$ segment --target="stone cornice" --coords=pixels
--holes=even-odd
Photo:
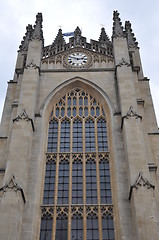
[[[110,72],[114,71],[115,73],[115,68],[92,68],[88,69],[40,69],[41,74],[42,73],[53,72],[61,72],[59,73],[64,72],[102,72],[109,71],[107,72],[112,71]]]

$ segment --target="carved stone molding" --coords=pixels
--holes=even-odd
[[[94,60],[94,62],[98,62],[99,64],[99,55],[95,54],[94,56],[93,54]]]
[[[26,65],[25,69],[26,67],[26,69],[31,68],[36,69],[36,68],[40,69],[39,68],[35,63],[33,59]]]
[[[137,189],[142,186],[147,187],[147,189],[152,189],[150,188],[154,189],[156,187],[153,185],[144,177],[143,172],[139,172],[137,179],[133,185],[131,185],[129,195],[129,201],[131,198],[133,189],[135,188]]]
[[[131,64],[127,62],[123,57],[121,61],[116,67],[128,66],[127,67],[131,66]]]
[[[121,128],[122,130],[125,117],[127,119],[128,119],[132,117],[135,117],[136,119],[140,118],[142,121],[142,116],[141,116],[134,111],[133,106],[130,106],[129,110],[128,110],[127,114],[122,117]]]
[[[14,175],[13,174],[9,180],[8,180],[4,186],[0,188],[0,192],[1,191],[4,193],[8,191],[6,190],[11,190],[16,191],[14,192],[20,191],[22,198],[25,204],[26,200],[25,195],[23,190],[17,183]]]
[[[22,111],[17,117],[13,119],[13,124],[14,122],[18,122],[21,121],[19,120],[30,121],[32,126],[33,131],[35,131],[34,124],[33,125],[33,120],[30,118],[29,117],[25,109],[22,109]]]

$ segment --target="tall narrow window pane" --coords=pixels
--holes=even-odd
[[[75,121],[73,123],[73,152],[81,152],[83,151],[82,142],[82,121],[79,119],[75,119]]]
[[[59,170],[58,187],[58,204],[68,204],[69,194],[69,163],[65,161],[61,162],[60,162],[59,166]]]
[[[53,204],[54,202],[54,197],[55,181],[55,176],[56,166],[54,162],[48,162],[46,163],[45,180],[44,189],[43,204]]]
[[[55,240],[67,240],[67,233],[68,225],[68,221],[67,217],[63,214],[62,214],[59,216],[58,217],[56,221],[56,235]]]
[[[87,161],[86,166],[86,203],[89,204],[96,204],[97,202],[97,189],[96,172],[96,163],[93,161]]]
[[[58,129],[58,122],[54,119],[52,120],[50,120],[49,125],[48,140],[48,152],[56,152],[57,150],[57,145]]]
[[[92,214],[89,216],[88,215],[87,222],[87,240],[99,240],[98,225],[98,218]]]
[[[82,216],[81,216],[77,214],[73,216],[71,226],[71,240],[83,240],[83,221]]]
[[[103,231],[102,229],[103,235],[103,240],[112,240],[116,239],[114,237],[114,227],[113,218],[110,216],[105,216],[103,217],[102,218],[102,227]]]
[[[77,161],[73,162],[72,169],[72,204],[79,204],[83,203],[83,170],[82,163],[80,162],[75,162]]]
[[[87,119],[86,123],[85,124],[85,145],[86,143],[85,148],[86,152],[95,152],[95,134],[94,121],[91,119]]]
[[[40,236],[40,240],[45,240],[43,239],[47,240],[51,240],[52,232],[52,217],[48,214],[47,214],[43,216],[41,220],[41,227]]]
[[[98,151],[101,152],[108,151],[108,145],[107,138],[107,134],[106,121],[104,119],[100,119],[97,124],[98,132]]]
[[[103,204],[110,204],[112,203],[111,194],[111,188],[110,177],[109,162],[106,161],[106,160],[99,162],[100,174],[100,186],[101,202]]]
[[[70,148],[70,123],[66,118],[65,120],[61,122],[61,130],[60,145],[60,152],[69,152]]]

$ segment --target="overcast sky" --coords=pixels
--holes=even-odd
[[[114,10],[118,10],[123,24],[124,26],[126,20],[130,20],[135,35],[139,44],[145,78],[147,76],[150,80],[151,91],[153,99],[158,122],[159,124],[159,77],[158,75],[159,63],[159,0],[148,1],[146,0],[136,0],[132,1],[126,0],[26,0],[1,0],[0,13],[0,76],[0,119],[2,111],[7,87],[7,82],[13,78],[18,48],[25,33],[26,27],[29,24],[34,25],[37,12],[42,12],[43,16],[43,29],[45,42],[45,46],[50,45],[56,36],[60,25],[63,32],[67,32],[74,31],[78,25],[82,30],[82,35],[88,39],[98,40],[101,28],[101,24],[105,26],[106,31],[110,38],[112,34],[112,27],[113,23],[112,18]]]

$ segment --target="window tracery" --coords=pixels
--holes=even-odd
[[[109,163],[108,141],[107,136],[107,123],[104,111],[100,102],[82,89],[75,88],[63,96],[53,107],[50,115],[48,133],[48,144],[46,156],[46,164],[44,190],[42,210],[41,225],[40,240],[61,240],[65,239],[72,240],[114,240],[113,207],[111,193],[111,185]]]

